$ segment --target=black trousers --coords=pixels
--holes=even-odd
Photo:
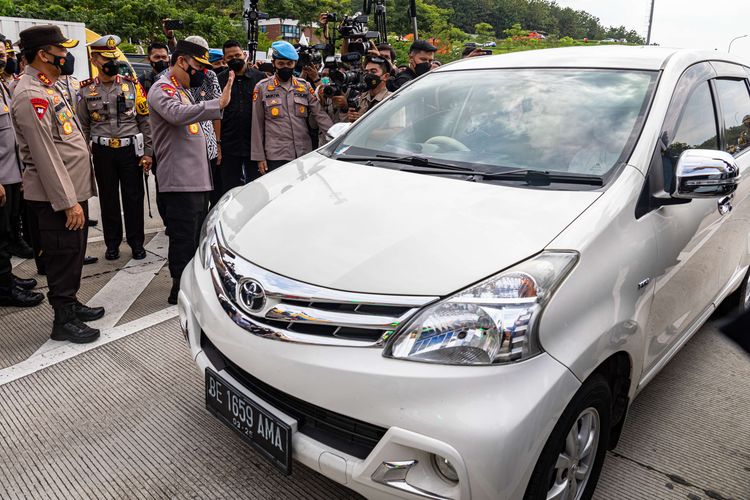
[[[46,270],[44,262],[43,252],[41,244],[41,237],[39,229],[39,225],[36,212],[32,206],[34,202],[24,200],[26,217],[25,222],[26,231],[29,235],[30,239],[29,243],[34,252],[34,259],[36,264],[37,270],[40,274],[46,274]]]
[[[54,212],[50,203],[27,200],[27,204],[32,211],[38,225],[43,263],[46,269],[49,289],[48,298],[51,305],[56,309],[76,301],[81,279],[88,232],[88,227],[85,223],[83,229],[75,231],[68,230],[65,226],[67,219],[65,211]],[[79,202],[85,213],[85,219],[88,219],[88,202]]]
[[[4,216],[7,226],[11,243],[21,239],[21,216],[22,194],[22,183],[17,183],[4,185],[6,196],[6,203],[4,209]]]
[[[12,272],[11,255],[7,248],[10,244],[11,232],[9,210],[9,188],[13,185],[4,186],[6,194],[6,202],[4,206],[0,207],[0,288],[9,289],[12,285],[11,270]]]
[[[212,177],[213,185],[213,189],[210,193],[209,200],[211,208],[215,205],[224,193],[222,186],[221,168],[223,167],[223,162],[221,166],[217,164],[218,158],[210,160],[210,169]]]
[[[293,160],[267,160],[267,164],[268,170],[269,172],[274,170],[288,163]]]
[[[222,190],[222,195],[233,188],[243,185],[255,179],[259,176],[257,162],[252,161],[249,156],[223,155],[222,162],[219,168],[221,174]]]
[[[188,263],[192,258],[198,248],[201,228],[207,214],[209,198],[209,192],[162,192],[161,196],[164,203],[166,217],[165,222],[169,238],[168,261],[171,277],[178,280]]]
[[[139,165],[139,159],[136,155],[134,145],[117,149],[95,144],[92,149],[95,172],[98,187],[102,222],[105,242],[108,250],[114,250],[118,249],[123,238],[123,232],[121,215],[120,192],[122,190],[122,203],[124,210],[126,240],[133,250],[143,249],[144,239],[144,181],[142,169]]]

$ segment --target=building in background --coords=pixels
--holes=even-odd
[[[301,26],[300,21],[295,19],[271,18],[272,19],[259,20],[259,31],[265,33],[269,39],[274,40],[280,39],[292,43],[298,42],[303,32],[310,45],[321,43],[321,40],[316,36],[315,31],[318,27],[316,23],[306,26]]]

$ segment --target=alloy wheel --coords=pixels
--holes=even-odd
[[[584,492],[593,468],[600,437],[600,419],[599,414],[595,408],[589,407],[581,412],[566,436],[565,442],[552,471],[551,485],[547,495],[547,500],[579,500]]]

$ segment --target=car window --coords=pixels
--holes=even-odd
[[[725,150],[734,155],[738,154],[750,145],[750,95],[745,80],[727,79],[717,79],[716,84],[717,92],[723,115],[723,125],[725,141]]]
[[[357,124],[334,146],[335,154],[352,156],[382,154],[415,155],[466,165],[489,172],[507,168],[603,175],[625,160],[640,130],[657,76],[657,72],[589,69],[501,69],[491,70],[441,72],[429,75],[404,88]]]
[[[688,149],[718,149],[718,138],[713,101],[708,82],[704,82],[697,86],[686,103],[673,139],[667,149],[666,155],[672,160],[676,160],[682,152]]]

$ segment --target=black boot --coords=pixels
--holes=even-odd
[[[178,295],[180,288],[180,278],[172,278],[172,287],[168,299],[168,303],[174,305],[178,304]]]
[[[100,331],[90,327],[76,318],[76,314],[74,308],[75,304],[71,303],[60,307],[55,308],[55,316],[51,338],[52,340],[61,341],[69,340],[70,342],[80,344],[89,343],[98,339],[100,335]]]
[[[38,285],[37,280],[33,279],[34,278],[24,279],[12,274],[12,280],[15,287],[25,290],[32,290]]]
[[[34,253],[32,248],[19,235],[17,239],[9,243],[8,247],[8,251],[10,254],[20,258],[29,259],[34,258]]]
[[[12,286],[10,287],[4,287],[0,288],[0,306],[5,307],[33,307],[38,305],[44,300],[44,295],[38,292],[28,291]]]
[[[102,307],[89,307],[79,302],[76,302],[73,307],[75,314],[76,318],[81,321],[85,322],[98,320],[103,317],[105,313],[105,309]]]

